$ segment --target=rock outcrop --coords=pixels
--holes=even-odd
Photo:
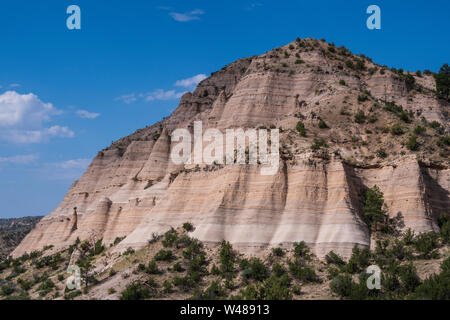
[[[448,150],[440,151],[428,147],[437,138],[431,133],[421,138],[423,146],[418,152],[407,151],[401,138],[382,133],[384,127],[398,122],[396,116],[381,108],[385,101],[393,101],[407,111],[414,121],[404,125],[410,127],[420,121],[437,121],[448,131],[448,102],[436,99],[432,91],[435,87],[433,76],[415,76],[416,89],[407,88],[401,76],[364,58],[355,57],[343,49],[311,39],[304,39],[262,55],[236,61],[201,82],[193,93],[186,93],[171,116],[154,125],[137,131],[98,153],[81,179],[73,184],[59,207],[39,222],[34,229],[14,251],[15,257],[50,244],[58,248],[70,245],[78,238],[102,238],[108,244],[118,237],[127,237],[118,245],[118,250],[145,245],[151,237],[190,220],[195,226],[193,236],[205,242],[216,243],[225,239],[241,250],[255,252],[271,246],[287,245],[304,240],[319,257],[331,250],[347,256],[355,245],[370,246],[369,230],[363,220],[361,199],[364,189],[377,184],[383,192],[390,216],[400,216],[404,227],[418,232],[438,231],[437,218],[441,213],[449,213],[450,172],[448,168]],[[175,165],[170,158],[172,148],[171,133],[178,128],[186,128],[192,132],[194,121],[202,121],[204,129],[250,128],[271,127],[281,128],[281,157],[278,172],[271,176],[262,176],[259,171],[260,165]],[[359,109],[377,118],[364,125],[353,122],[353,116]],[[320,154],[311,151],[310,146],[318,137],[326,140],[328,149]],[[309,132],[307,137],[300,137],[294,129],[301,118]],[[359,69],[350,68],[345,61],[362,61],[363,67]],[[390,152],[386,158],[374,156],[379,148]],[[319,120],[324,120],[330,128],[322,130],[316,127]]]

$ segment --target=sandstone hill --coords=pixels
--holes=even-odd
[[[322,257],[332,250],[348,258],[354,246],[369,247],[372,239],[363,218],[361,199],[365,189],[378,185],[383,193],[390,217],[401,219],[401,227],[419,232],[439,231],[437,220],[442,214],[449,214],[450,203],[449,138],[449,101],[437,97],[435,78],[431,72],[413,73],[377,65],[364,55],[356,56],[344,48],[313,39],[299,39],[259,56],[241,59],[226,66],[200,83],[194,92],[184,94],[178,107],[170,117],[121,139],[99,152],[79,181],[75,181],[58,208],[42,219],[12,253],[16,256],[51,245],[57,250],[68,247],[78,239],[102,239],[107,245],[119,237],[126,237],[115,248],[119,253],[130,247],[136,249],[145,247],[154,234],[161,234],[190,220],[196,227],[191,236],[207,244],[227,240],[241,252],[259,253],[268,248],[278,246],[290,247],[294,242],[304,241],[318,257]],[[201,119],[204,128],[280,128],[281,157],[278,173],[272,176],[261,176],[257,165],[175,165],[168,159],[173,145],[169,136],[177,127],[192,130],[193,122]]]

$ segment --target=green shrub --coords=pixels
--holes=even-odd
[[[306,131],[304,123],[301,121],[299,121],[296,126],[296,130],[299,132],[300,136],[306,137]]]
[[[415,237],[414,242],[414,246],[416,250],[420,255],[420,257],[424,259],[428,259],[437,257],[437,252],[435,252],[436,247],[437,249],[438,243],[438,238],[437,234],[431,232],[429,233],[422,233]]]
[[[151,295],[150,290],[144,283],[139,280],[137,280],[126,287],[126,289],[121,293],[120,300],[142,300],[150,298]]]
[[[414,130],[414,134],[418,135],[422,135],[421,134],[426,132],[426,128],[422,126],[418,125],[417,125]]]
[[[168,231],[164,234],[164,238],[162,241],[163,246],[166,247],[172,247],[175,242],[177,241],[178,237],[178,235],[175,229],[172,228],[172,229]]]
[[[391,133],[394,135],[401,135],[405,133],[405,131],[403,127],[399,124],[396,124],[391,127]]]
[[[344,266],[346,263],[342,258],[342,257],[332,251],[330,251],[325,257],[326,263],[329,264],[333,264],[340,267],[340,266]]]
[[[183,228],[187,231],[190,232],[194,230],[194,228],[192,224],[193,223],[187,222],[183,224]]]
[[[330,286],[331,291],[341,297],[349,297],[351,294],[354,283],[352,279],[349,275],[345,274],[343,275],[339,275],[331,281]]]
[[[182,265],[178,262],[174,264],[172,270],[176,272],[183,272],[186,270],[181,266]]]
[[[171,250],[166,250],[160,249],[162,250],[158,251],[154,257],[154,260],[159,261],[170,261],[176,258]]]
[[[450,68],[447,63],[440,68],[439,72],[435,75],[436,85],[436,89],[438,96],[438,97],[449,100],[450,90]]]
[[[227,274],[232,273],[235,271],[234,267],[236,258],[234,252],[230,243],[226,241],[222,241],[219,255],[220,257],[220,269],[223,275]]]
[[[316,151],[322,148],[328,148],[328,146],[324,139],[320,138],[316,138],[315,137],[314,142],[311,146],[311,150]]]
[[[360,124],[365,123],[366,118],[365,114],[363,110],[358,110],[358,112],[354,115],[354,119],[356,123]]]
[[[449,215],[445,214],[441,214],[441,215],[438,220],[438,222],[440,229],[440,235],[443,243],[445,243],[449,244],[450,242],[450,220]]]
[[[360,249],[359,247],[355,246],[352,250],[352,255],[344,269],[348,272],[352,274],[354,274],[362,271],[370,265],[371,254],[370,250],[366,248]]]
[[[324,120],[320,119],[318,125],[318,126],[320,129],[324,129],[328,128],[328,126],[325,122]]]
[[[417,135],[414,134],[410,136],[406,143],[406,146],[409,150],[414,151],[415,151],[419,149],[420,145],[417,140]]]
[[[280,257],[284,256],[284,250],[282,248],[278,247],[276,248],[272,248],[272,255],[278,257]]]
[[[346,82],[345,81],[341,79],[340,81],[339,79],[339,84],[343,86],[347,85],[346,84]]]
[[[305,283],[317,283],[321,282],[320,278],[319,278],[314,269],[308,266],[304,266],[299,263],[298,261],[294,262],[289,261],[289,270],[294,278],[295,278]]]
[[[276,277],[272,276],[264,281],[262,284],[252,285],[247,286],[246,288],[241,290],[241,296],[237,298],[244,300],[292,300],[292,294],[286,284],[286,278],[280,277]]]
[[[404,289],[408,292],[414,292],[414,291],[418,285],[419,286],[421,283],[420,279],[417,274],[416,269],[411,262],[409,264],[402,266],[399,267],[399,277],[402,285]]]
[[[379,188],[376,185],[371,188],[366,190],[364,198],[364,205],[363,212],[364,216],[370,227],[377,229],[377,224],[385,220],[387,216],[386,215],[386,211],[384,208],[384,201],[383,194]]]
[[[387,158],[388,155],[384,149],[380,148],[381,149],[378,149],[376,153],[377,157],[384,159]]]
[[[153,258],[148,264],[147,269],[146,267],[146,272],[150,274],[158,274],[162,273],[161,270],[159,270],[158,266],[155,260]]]
[[[256,281],[261,281],[267,278],[268,276],[268,272],[267,268],[261,260],[257,258],[251,258],[249,261],[247,268],[243,271],[243,276],[247,278],[252,279]]]

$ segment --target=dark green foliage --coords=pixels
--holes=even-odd
[[[414,244],[413,244],[416,250],[420,255],[421,258],[426,259],[436,258],[438,253],[434,250],[437,248],[438,244],[438,235],[434,233],[420,233],[414,240]]]
[[[151,260],[148,264],[147,268],[145,270],[147,273],[152,274],[158,274],[162,273],[161,269],[160,271],[157,264],[155,260]]]
[[[340,81],[339,79],[339,84],[343,86],[347,85],[346,84],[346,82],[345,81],[341,79]]]
[[[445,99],[449,100],[450,88],[450,68],[448,64],[446,63],[441,67],[439,71],[435,76],[437,93],[439,97]]]
[[[166,247],[172,247],[175,242],[177,241],[178,237],[178,235],[175,229],[172,228],[164,234],[164,238],[162,241],[163,246]]]
[[[295,64],[300,64],[304,63],[304,61],[300,59],[297,59],[295,62]]]
[[[440,233],[443,244],[444,243],[450,244],[450,219],[448,214],[441,214],[441,215],[438,220],[438,222],[440,229]]]
[[[174,264],[172,268],[173,271],[178,272],[183,272],[186,270],[181,266],[180,262],[178,262]]]
[[[327,148],[328,146],[324,139],[320,138],[316,138],[315,137],[314,142],[311,146],[311,150],[316,151],[322,148]]]
[[[292,294],[289,289],[287,284],[287,280],[285,276],[281,277],[276,277],[272,276],[264,281],[262,284],[252,285],[247,286],[245,289],[241,290],[241,295],[238,299],[249,300],[292,300]]]
[[[149,287],[145,285],[142,281],[139,280],[134,282],[127,286],[127,288],[121,293],[120,300],[142,300],[147,299],[151,297],[151,293]]]
[[[225,297],[226,294],[224,289],[218,280],[216,280],[211,282],[210,286],[207,288],[202,292],[201,290],[197,289],[194,293],[194,294],[191,298],[191,299],[196,300],[216,300]]]
[[[155,260],[158,261],[170,261],[176,258],[171,250],[164,250],[162,249],[156,253],[154,257]]]
[[[294,256],[297,258],[301,258],[305,260],[310,260],[312,255],[311,256],[310,250],[304,241],[300,241],[302,242],[296,242],[293,244],[294,250]]]
[[[299,132],[300,136],[306,137],[306,131],[304,123],[301,121],[299,121],[296,126],[296,130]]]
[[[274,263],[272,267],[272,274],[278,277],[280,277],[284,275],[287,271],[282,265],[278,263]]]
[[[445,148],[446,146],[450,146],[450,135],[446,135],[448,136],[440,137],[439,139],[436,143],[438,147]]]
[[[348,273],[354,274],[360,272],[361,272],[370,265],[371,254],[370,250],[366,248],[360,249],[359,247],[355,246],[352,250],[352,255],[347,264],[345,267],[345,271],[350,272]]]
[[[413,117],[413,113],[404,111],[402,106],[396,105],[395,102],[387,102],[383,109],[392,113],[402,120],[403,121],[407,123],[409,123],[413,120],[410,119]]]
[[[318,126],[320,129],[324,129],[328,128],[328,126],[325,122],[324,120],[320,119],[318,125]]]
[[[381,149],[378,149],[376,153],[377,157],[384,159],[387,158],[388,155],[384,149],[380,148]]]
[[[342,258],[342,257],[332,251],[330,251],[325,257],[327,264],[333,264],[340,267],[345,265],[346,263]]]
[[[407,74],[404,78],[405,82],[405,84],[407,91],[411,91],[414,87],[415,83],[415,79],[414,78],[411,74]]]
[[[284,256],[284,251],[283,249],[278,247],[279,248],[272,248],[272,255],[277,257],[281,257]]]
[[[414,134],[418,135],[422,135],[421,134],[426,132],[426,128],[422,126],[418,125],[417,125],[414,130]]]
[[[293,262],[289,260],[289,270],[293,277],[303,282],[304,283],[317,283],[322,281],[320,279],[312,267],[303,265],[298,261]]]
[[[386,211],[384,208],[384,201],[383,194],[376,185],[371,188],[366,190],[364,200],[364,205],[363,212],[364,216],[370,227],[377,228],[377,223],[380,222],[385,221],[386,217]]]
[[[366,118],[365,114],[363,110],[358,110],[358,111],[354,116],[354,118],[355,122],[360,124],[365,123]]]
[[[394,135],[401,135],[405,133],[404,129],[400,124],[396,124],[391,127],[391,133]]]
[[[99,254],[103,252],[105,248],[102,243],[102,239],[99,239],[99,240],[95,242],[94,246],[91,250],[91,256],[94,256]]]
[[[242,273],[243,276],[249,279],[252,279],[256,281],[261,281],[267,278],[268,276],[268,270],[267,268],[261,260],[257,258],[251,258]]]
[[[6,283],[8,284],[2,285],[0,293],[3,296],[8,296],[12,294],[15,290],[15,287],[13,283],[11,282]]]
[[[410,136],[406,143],[406,147],[410,150],[413,151],[417,151],[419,149],[420,145],[418,141],[417,140],[417,136],[418,135],[414,134]]]
[[[42,297],[45,296],[55,288],[55,286],[53,282],[49,279],[48,279],[41,283],[41,285],[36,289],[39,291],[39,295]]]
[[[187,231],[190,232],[194,230],[194,228],[192,224],[193,223],[187,222],[183,224],[183,228]]]
[[[221,245],[220,254],[220,269],[223,275],[229,274],[234,272],[235,271],[235,267],[234,267],[236,259],[235,253],[234,252],[230,243],[226,241],[222,241]]]
[[[399,267],[399,275],[400,281],[402,285],[405,289],[406,290],[410,292],[414,291],[419,284],[420,286],[420,279],[417,274],[416,269],[412,264],[413,263],[409,263],[409,264],[402,266]]]
[[[331,291],[341,297],[349,297],[351,294],[354,283],[352,279],[349,275],[345,274],[343,275],[339,275],[331,281],[330,285]]]
[[[77,290],[73,291],[69,291],[65,292],[64,297],[65,300],[72,300],[76,297],[82,295],[82,292],[80,290]]]

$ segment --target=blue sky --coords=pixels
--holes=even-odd
[[[47,214],[57,206],[73,181],[78,178],[98,151],[108,146],[112,141],[158,121],[176,108],[181,94],[192,89],[197,81],[236,59],[262,53],[302,37],[322,38],[371,57],[378,63],[407,70],[428,69],[436,72],[443,63],[448,63],[450,48],[448,13],[450,9],[449,1],[286,1],[149,1],[133,0],[121,1],[105,0],[5,1],[0,3],[0,204],[0,218]],[[366,7],[376,3],[381,9],[381,30],[368,30],[366,26]],[[68,30],[66,26],[66,8],[74,3],[81,8],[81,30]]]

